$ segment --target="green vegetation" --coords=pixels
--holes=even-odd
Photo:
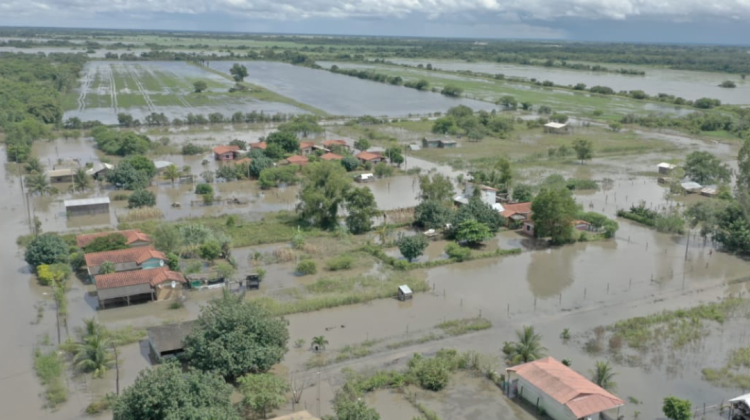
[[[50,234],[43,234],[34,238],[26,248],[25,255],[25,260],[30,266],[35,267],[45,264],[49,265],[57,263],[64,263],[68,261],[68,247],[64,240],[58,236]]]
[[[660,212],[647,208],[643,202],[638,205],[633,204],[628,211],[622,210],[617,210],[617,216],[625,218],[649,226],[654,227],[660,232],[680,234],[684,233],[685,220],[677,208],[673,208],[664,209]]]
[[[692,417],[691,401],[687,400],[683,400],[676,397],[664,397],[663,412],[666,417],[671,420],[690,420]]]
[[[289,388],[287,382],[272,374],[263,373],[265,374],[252,374],[243,376],[238,380],[239,384],[239,389],[243,397],[242,404],[245,408],[254,413],[257,418],[265,419],[268,412],[281,406],[286,400],[285,395]]]
[[[492,322],[483,318],[469,318],[465,319],[461,319],[446,321],[437,325],[436,327],[443,330],[446,335],[453,336],[463,335],[470,332],[488,329],[492,327]]]
[[[311,275],[317,273],[317,266],[314,260],[301,260],[297,265],[295,271],[302,275]]]
[[[148,207],[152,207],[156,205],[156,197],[154,193],[150,191],[143,189],[136,189],[128,198],[128,208],[132,209],[135,208]]]
[[[421,234],[417,234],[410,236],[402,236],[397,242],[399,250],[404,257],[409,262],[422,255],[429,244],[429,241],[427,237]]]
[[[65,364],[63,359],[58,354],[56,350],[52,350],[48,353],[44,353],[37,348],[34,353],[34,368],[41,382],[45,387],[45,396],[48,406],[53,408],[67,400],[68,394],[67,386],[63,377],[65,370]]]
[[[716,386],[727,388],[738,388],[747,389],[750,385],[750,375],[747,371],[750,366],[750,347],[742,347],[730,351],[725,365],[721,369],[707,368],[702,369],[703,379],[711,383]]]
[[[532,219],[534,222],[534,236],[543,238],[548,237],[553,244],[562,244],[571,242],[575,240],[574,236],[575,230],[572,224],[578,212],[578,207],[568,189],[562,188],[543,188],[535,198],[532,203]]]
[[[505,342],[502,349],[507,359],[507,364],[514,365],[525,363],[543,358],[547,349],[541,345],[541,335],[536,333],[533,326],[523,326],[522,330],[517,330],[516,333],[518,341],[513,343],[511,342]]]
[[[596,361],[595,369],[591,371],[591,381],[604,389],[610,391],[614,391],[616,388],[616,384],[613,379],[617,374],[612,370],[611,365],[606,361]]]

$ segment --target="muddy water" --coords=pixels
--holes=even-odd
[[[367,394],[365,398],[366,403],[371,407],[377,410],[382,419],[395,420],[411,420],[420,416],[420,412],[411,404],[405,398],[403,393],[393,390],[379,390],[374,392]]]

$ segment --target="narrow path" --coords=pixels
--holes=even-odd
[[[124,66],[128,74],[133,80],[136,86],[143,97],[148,107],[152,112],[155,111],[155,106],[141,82],[136,72],[132,70],[129,66]]]
[[[92,75],[91,71],[87,71],[82,79],[81,84],[79,95],[77,99],[78,107],[78,111],[81,112],[85,110],[86,106],[86,99],[92,80]]]
[[[118,114],[117,87],[115,81],[113,69],[112,69],[111,64],[108,68],[108,73],[110,84],[110,92],[111,106],[114,110],[115,114]]]

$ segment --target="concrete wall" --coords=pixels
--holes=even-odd
[[[555,420],[577,420],[574,414],[565,406],[561,404],[522,378],[512,374],[511,381],[515,382],[517,378],[517,395],[527,401],[536,408],[538,400],[538,407],[543,408],[546,412],[547,416]]]

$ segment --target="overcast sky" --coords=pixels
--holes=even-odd
[[[368,35],[567,39],[571,40],[750,44],[750,0],[0,0],[0,25],[150,29],[175,29],[223,31],[325,34],[355,34]]]

